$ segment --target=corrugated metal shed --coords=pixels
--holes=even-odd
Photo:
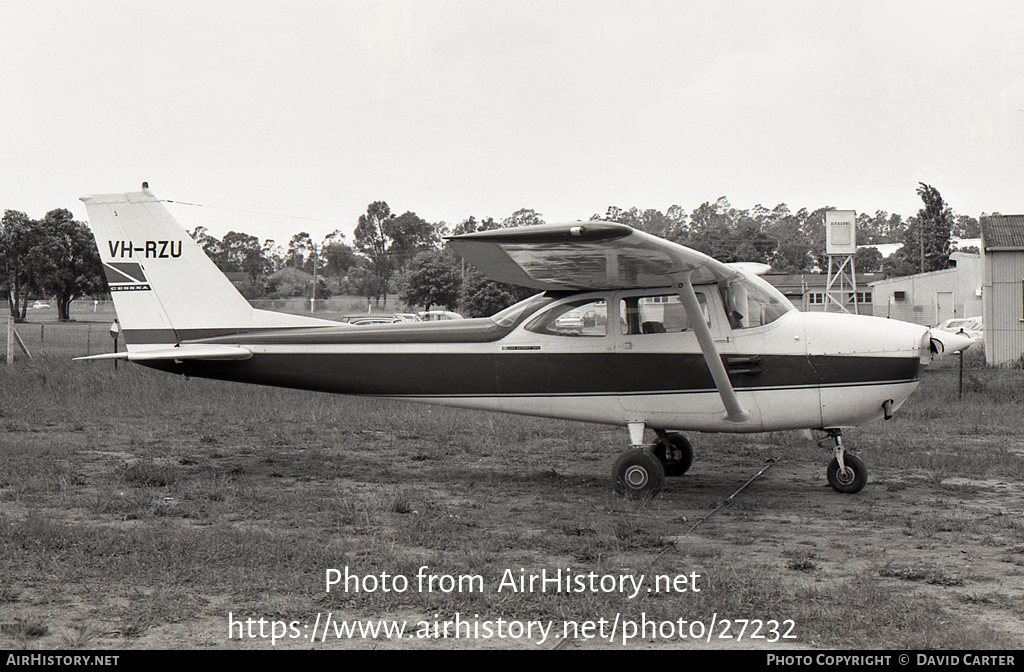
[[[1003,364],[1021,361],[1024,356],[1024,215],[993,215],[980,218],[984,256],[983,284],[985,333],[984,338],[986,357],[988,364]]]
[[[983,239],[986,250],[1024,250],[1024,215],[992,215],[980,217],[980,223],[983,234]]]

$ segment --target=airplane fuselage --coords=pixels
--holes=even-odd
[[[715,285],[695,288],[732,385],[751,418],[741,424],[724,419],[722,402],[692,329],[688,329],[671,289],[546,294],[512,315],[439,323],[413,323],[364,327],[348,326],[255,330],[227,335],[190,339],[189,343],[243,346],[253,357],[237,361],[158,361],[146,365],[186,375],[343,394],[383,397],[425,403],[618,425],[640,422],[652,427],[679,430],[752,432],[859,425],[882,417],[885,402],[895,411],[916,388],[927,349],[923,328],[878,318],[786,311],[768,324],[733,329]],[[636,311],[651,319],[639,326]]]

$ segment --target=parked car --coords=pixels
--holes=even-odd
[[[397,313],[395,316],[402,322],[417,322],[422,321],[418,314],[412,313]]]
[[[41,301],[37,300],[32,304],[31,309],[38,309],[49,308],[51,304]]]
[[[936,329],[953,333],[962,333],[976,342],[980,342],[983,338],[984,331],[983,326],[983,319],[980,315],[975,317],[961,318],[955,318],[947,320],[936,327]]]
[[[355,326],[366,326],[402,323],[402,320],[395,316],[379,315],[371,315],[365,317],[351,320],[348,323]]]
[[[361,313],[357,314],[344,315],[337,319],[337,321],[355,326],[362,326],[386,324],[392,324],[404,321],[394,314],[376,313]]]
[[[571,310],[566,312],[557,318],[554,323],[554,331],[563,334],[568,334],[577,335],[582,334],[585,324],[583,317],[579,310]]]
[[[420,311],[418,315],[422,321],[456,320],[464,319],[463,316],[455,312],[439,310],[432,310],[430,311]]]

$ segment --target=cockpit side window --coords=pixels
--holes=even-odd
[[[620,334],[625,335],[636,335],[686,332],[693,327],[677,293],[664,295],[623,297],[619,302],[620,324]],[[709,314],[704,293],[697,292],[697,296],[705,321],[710,324]]]
[[[541,334],[572,337],[602,337],[607,335],[607,302],[603,299],[595,299],[591,298],[565,302],[550,308],[526,325],[526,330]]]

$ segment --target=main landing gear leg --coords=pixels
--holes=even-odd
[[[867,472],[866,467],[862,461],[854,455],[846,453],[842,440],[842,429],[835,428],[826,430],[828,437],[833,440],[835,456],[827,467],[827,478],[830,485],[837,491],[843,493],[855,493],[860,491],[867,482]]]
[[[616,494],[630,498],[645,499],[651,498],[660,492],[664,485],[665,473],[662,463],[646,449],[650,448],[642,442],[646,423],[638,422],[627,423],[631,448],[619,457],[611,471]]]

